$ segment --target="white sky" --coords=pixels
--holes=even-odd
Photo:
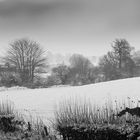
[[[38,0],[4,0],[0,2],[0,43],[1,55],[7,47],[10,42],[16,39],[27,37],[36,41],[40,43],[44,48],[46,50],[56,53],[63,53],[61,54],[70,53],[83,53],[81,54],[92,56],[92,55],[99,56],[104,54],[111,49],[110,43],[117,38],[126,38],[130,44],[138,50],[140,43],[139,35],[140,37],[140,7],[139,9],[140,1],[138,0]]]

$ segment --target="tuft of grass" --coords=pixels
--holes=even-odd
[[[15,114],[14,104],[10,101],[8,100],[4,101],[0,101],[0,117],[7,116],[14,116]]]
[[[55,125],[54,123],[56,129],[60,126],[73,126],[78,124],[79,125],[84,124],[88,125],[93,124],[100,124],[107,123],[107,124],[111,123],[115,121],[115,118],[116,110],[114,110],[111,102],[107,104],[105,104],[105,106],[100,107],[94,104],[93,106],[89,101],[81,102],[81,103],[75,100],[70,100],[59,104],[59,108],[56,110],[55,115]]]

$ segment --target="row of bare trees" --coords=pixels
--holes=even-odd
[[[80,54],[74,54],[70,57],[69,61],[69,65],[62,64],[53,68],[51,76],[48,77],[43,84],[49,85],[64,84],[80,85],[98,82],[118,79],[131,77],[136,76],[136,72],[137,68],[140,63],[140,53],[132,53],[134,52],[134,48],[129,44],[127,40],[123,39],[116,39],[112,44],[111,46],[112,50],[110,51],[102,57],[101,57],[97,66],[94,66],[92,62],[86,57]],[[45,54],[44,50],[41,47],[37,42],[29,40],[30,39],[19,39],[10,44],[10,46],[5,57],[2,59],[10,71],[7,72],[14,72],[16,76],[16,79],[20,80],[21,85],[32,83],[34,83],[35,75],[35,74],[43,70],[41,69],[46,69],[47,60]],[[6,79],[8,79],[8,83],[10,81],[17,83],[11,75],[9,77],[6,73]],[[5,71],[0,68],[0,72],[1,78],[4,72]],[[39,78],[40,80],[38,83],[42,84],[42,80],[43,79]]]
[[[79,85],[99,82],[104,81],[115,80],[117,79],[128,78],[136,76],[140,76],[140,69],[138,64],[140,64],[140,53],[134,53],[134,47],[133,47],[129,44],[127,40],[123,39],[117,39],[112,43],[111,48],[113,49],[103,56],[101,57],[97,66],[94,66],[92,62],[87,58],[79,54],[75,54],[71,56],[70,60],[70,64],[69,67],[64,65],[61,65],[53,69],[53,74],[56,74],[57,78],[58,76],[60,80],[58,81],[61,83],[61,84],[72,83],[72,85]],[[64,81],[62,83],[59,81]],[[61,79],[63,78],[64,80]]]

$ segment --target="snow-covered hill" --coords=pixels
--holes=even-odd
[[[113,81],[87,85],[83,86],[67,87],[57,87],[42,89],[24,89],[22,88],[18,90],[15,89],[17,88],[12,88],[12,90],[1,90],[0,95],[0,99],[3,100],[8,99],[14,102],[16,108],[22,111],[26,112],[30,111],[30,113],[38,114],[43,117],[52,117],[54,110],[58,104],[64,100],[68,99],[72,99],[71,100],[75,98],[81,102],[81,101],[86,99],[91,101],[91,103],[101,105],[107,101],[108,99],[113,101],[117,99],[118,100],[122,101],[123,99],[127,99],[129,96],[132,100],[136,100],[140,99],[140,78],[129,78],[131,79],[126,79]]]

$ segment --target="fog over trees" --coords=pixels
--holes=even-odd
[[[11,86],[16,85],[34,87],[47,87],[55,85],[81,85],[100,82],[119,79],[140,76],[140,51],[135,51],[135,48],[130,45],[126,39],[117,39],[113,41],[110,47],[110,51],[109,51],[104,55],[99,58],[99,62],[95,64],[95,59],[89,59],[92,57],[87,57],[77,53],[73,54],[65,55],[65,56],[60,54],[54,55],[53,52],[44,52],[43,48],[35,41],[26,38],[22,38],[14,41],[9,44],[9,48],[5,56],[5,57],[0,58],[4,64],[1,64],[0,71],[1,80],[0,81],[1,85]],[[46,75],[47,76],[43,76],[43,74]]]
[[[113,42],[112,47],[112,51],[110,51],[105,55],[101,58],[99,64],[102,69],[103,72],[106,78],[106,80],[111,80],[123,78],[133,77],[134,75],[135,63],[133,59],[132,58],[132,53],[133,47],[130,46],[128,42],[124,39],[117,39]]]

